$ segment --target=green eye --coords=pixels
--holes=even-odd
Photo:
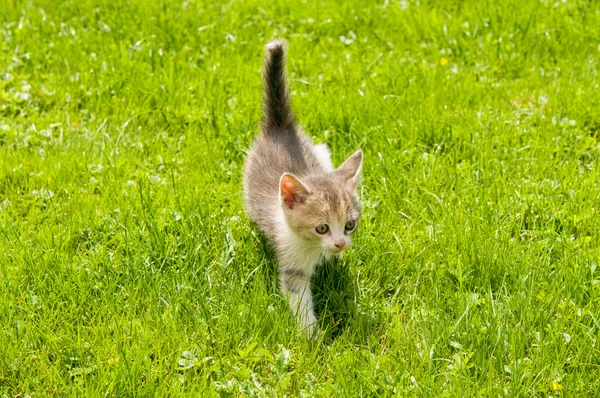
[[[351,231],[355,229],[356,225],[356,221],[354,220],[349,220],[345,225],[345,230],[347,231]]]
[[[324,234],[328,232],[329,228],[330,227],[326,224],[322,224],[316,227],[316,232],[320,234]]]

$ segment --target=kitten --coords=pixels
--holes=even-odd
[[[325,144],[314,145],[297,124],[291,109],[285,74],[285,49],[282,41],[272,41],[266,47],[263,78],[264,82],[264,116],[261,127],[261,133],[256,139],[247,156],[243,180],[246,206],[250,217],[266,235],[270,243],[274,247],[279,264],[279,275],[282,293],[288,298],[291,308],[311,337],[318,330],[314,313],[310,282],[316,266],[323,260],[331,256],[338,256],[351,244],[351,236],[356,229],[360,215],[360,205],[356,190],[360,180],[363,154],[360,150],[353,154],[337,169],[333,168],[330,152]]]

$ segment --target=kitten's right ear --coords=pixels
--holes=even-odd
[[[342,177],[343,180],[351,184],[352,186],[357,187],[360,182],[361,175],[362,171],[363,154],[361,150],[358,150],[345,161],[335,172]]]
[[[310,192],[306,186],[302,182],[302,181],[292,174],[288,173],[284,173],[280,179],[279,188],[281,201],[288,210],[293,210],[296,205],[303,204],[306,200]]]

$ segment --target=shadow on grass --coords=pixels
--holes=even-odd
[[[348,264],[343,261],[334,259],[320,265],[317,269],[312,281],[312,287],[315,310],[317,317],[320,321],[323,329],[328,329],[328,338],[335,339],[342,334],[352,323],[352,319],[356,314],[356,310],[354,284],[350,275]]]

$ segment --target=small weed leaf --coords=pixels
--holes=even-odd
[[[196,366],[197,360],[196,356],[192,353],[189,351],[184,351],[178,361],[179,368],[183,370],[186,370],[192,368]]]
[[[285,348],[284,349],[282,346],[280,355],[277,358],[275,364],[275,370],[279,378],[281,379],[287,371],[287,367],[290,360],[291,355],[290,351]]]

